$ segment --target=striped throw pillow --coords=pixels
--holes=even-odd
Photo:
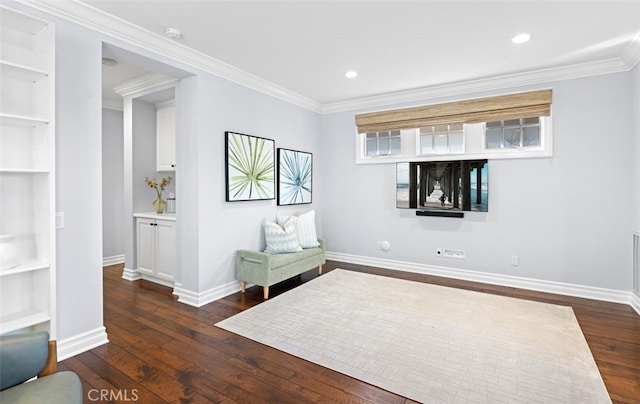
[[[319,246],[319,243],[317,239],[317,235],[315,223],[315,209],[298,216],[277,216],[277,221],[281,226],[288,221],[293,221],[297,232],[298,242],[301,248],[314,248]]]

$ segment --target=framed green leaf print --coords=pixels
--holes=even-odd
[[[269,139],[227,131],[225,135],[226,191],[226,201],[230,202],[235,201],[264,200],[275,199],[275,142]]]

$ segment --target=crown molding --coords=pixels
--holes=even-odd
[[[214,58],[190,48],[184,45],[104,12],[94,7],[76,0],[64,1],[22,0],[16,0],[17,2],[72,22],[79,25],[109,36],[190,67],[207,72],[252,89],[314,112],[321,112],[321,103],[299,94]]]
[[[102,107],[108,109],[119,111],[123,111],[124,109],[122,100],[115,100],[103,97],[102,100]]]
[[[640,31],[629,44],[625,48],[621,56],[622,60],[626,63],[630,70],[634,68],[640,61]]]
[[[520,86],[533,85],[555,81],[572,79],[626,71],[630,70],[628,65],[621,58],[613,58],[604,60],[525,72],[446,84],[379,95],[332,103],[325,104],[322,109],[323,114],[375,108],[396,104],[424,101],[432,98],[465,95],[476,92],[499,90]]]
[[[155,104],[156,109],[164,109],[172,107],[176,106],[175,105],[175,99],[171,99],[169,100],[163,101],[156,103]]]
[[[142,95],[151,91],[156,91],[170,87],[179,81],[178,79],[159,73],[152,72],[144,75],[124,82],[113,86],[114,92],[123,97],[138,96]]]
[[[640,60],[640,32],[625,49],[621,57],[592,62],[466,81],[439,85],[324,104],[299,94],[247,72],[150,31],[104,12],[94,7],[76,0],[60,1],[32,0],[14,0],[17,2],[61,18],[143,49],[186,66],[210,73],[233,82],[317,113],[323,114],[381,107],[395,104],[416,102],[438,97],[455,96],[484,91],[499,90],[516,86],[534,85],[546,82],[579,78],[619,72],[628,71],[635,67]]]

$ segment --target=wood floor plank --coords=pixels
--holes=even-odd
[[[144,281],[131,282],[121,279],[123,265],[104,267],[104,320],[110,343],[60,362],[59,369],[75,371],[81,377],[86,402],[96,402],[87,396],[88,391],[135,391],[142,403],[180,402],[255,403],[415,403],[408,399],[215,327],[215,323],[263,302],[262,287],[251,287],[244,293],[235,293],[199,309],[177,302],[170,288]],[[324,268],[324,273],[340,268],[398,278],[572,307],[614,403],[640,403],[640,317],[630,306],[547,293],[338,262],[328,261]],[[314,270],[271,287],[270,295],[274,297],[318,276]]]

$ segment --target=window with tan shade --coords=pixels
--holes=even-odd
[[[439,160],[455,154],[462,159],[548,157],[552,155],[551,107],[552,89],[534,91],[400,109],[357,114],[355,118],[358,134],[356,164],[387,163],[412,160]]]

